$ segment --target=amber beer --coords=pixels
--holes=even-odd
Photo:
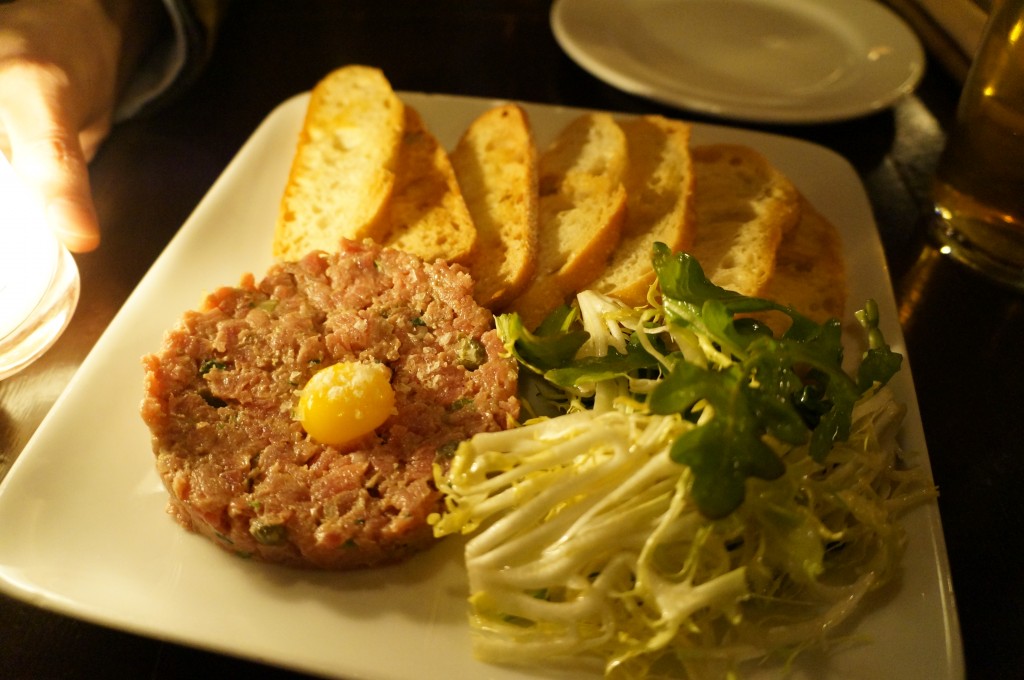
[[[936,216],[934,231],[944,251],[987,275],[1019,288],[1024,288],[1024,0],[997,0],[979,50],[967,78],[958,109],[956,121],[937,169],[934,191]]]

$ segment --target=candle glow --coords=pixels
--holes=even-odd
[[[47,224],[40,197],[26,186],[4,155],[0,152],[0,378],[6,377],[22,369],[49,348],[66,326],[77,303],[79,287],[78,271],[71,256],[59,242]]]

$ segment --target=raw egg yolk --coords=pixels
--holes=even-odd
[[[296,416],[307,433],[318,442],[330,445],[341,445],[368,434],[384,423],[392,413],[395,399],[393,390],[390,384],[390,370],[384,365],[375,363],[341,362],[322,369],[313,375],[302,390],[299,399]]]

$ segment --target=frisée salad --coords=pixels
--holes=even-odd
[[[505,347],[520,361],[524,408],[534,416],[517,428],[473,436],[454,452],[447,470],[437,467],[435,479],[446,497],[446,511],[432,518],[436,535],[471,534],[465,549],[475,654],[483,660],[500,663],[591,663],[608,678],[677,677],[735,677],[746,661],[774,659],[784,663],[806,647],[825,643],[870,592],[896,576],[905,541],[898,515],[936,494],[929,473],[905,460],[897,437],[905,410],[887,385],[903,361],[879,331],[877,307],[869,300],[856,316],[868,342],[856,371],[845,372],[840,322],[817,323],[773,301],[744,296],[711,284],[695,259],[656,243],[652,257],[657,280],[647,307],[637,309],[589,290],[531,332],[515,314],[497,317]],[[785,319],[786,330],[773,334],[768,318]]]

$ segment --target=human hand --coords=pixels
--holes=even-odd
[[[0,127],[7,129],[12,164],[30,187],[39,192],[51,228],[71,251],[82,252],[97,248],[100,238],[99,226],[90,191],[88,163],[110,128],[116,98],[122,37],[121,26],[107,7],[113,3],[102,0],[18,0],[0,4]]]

